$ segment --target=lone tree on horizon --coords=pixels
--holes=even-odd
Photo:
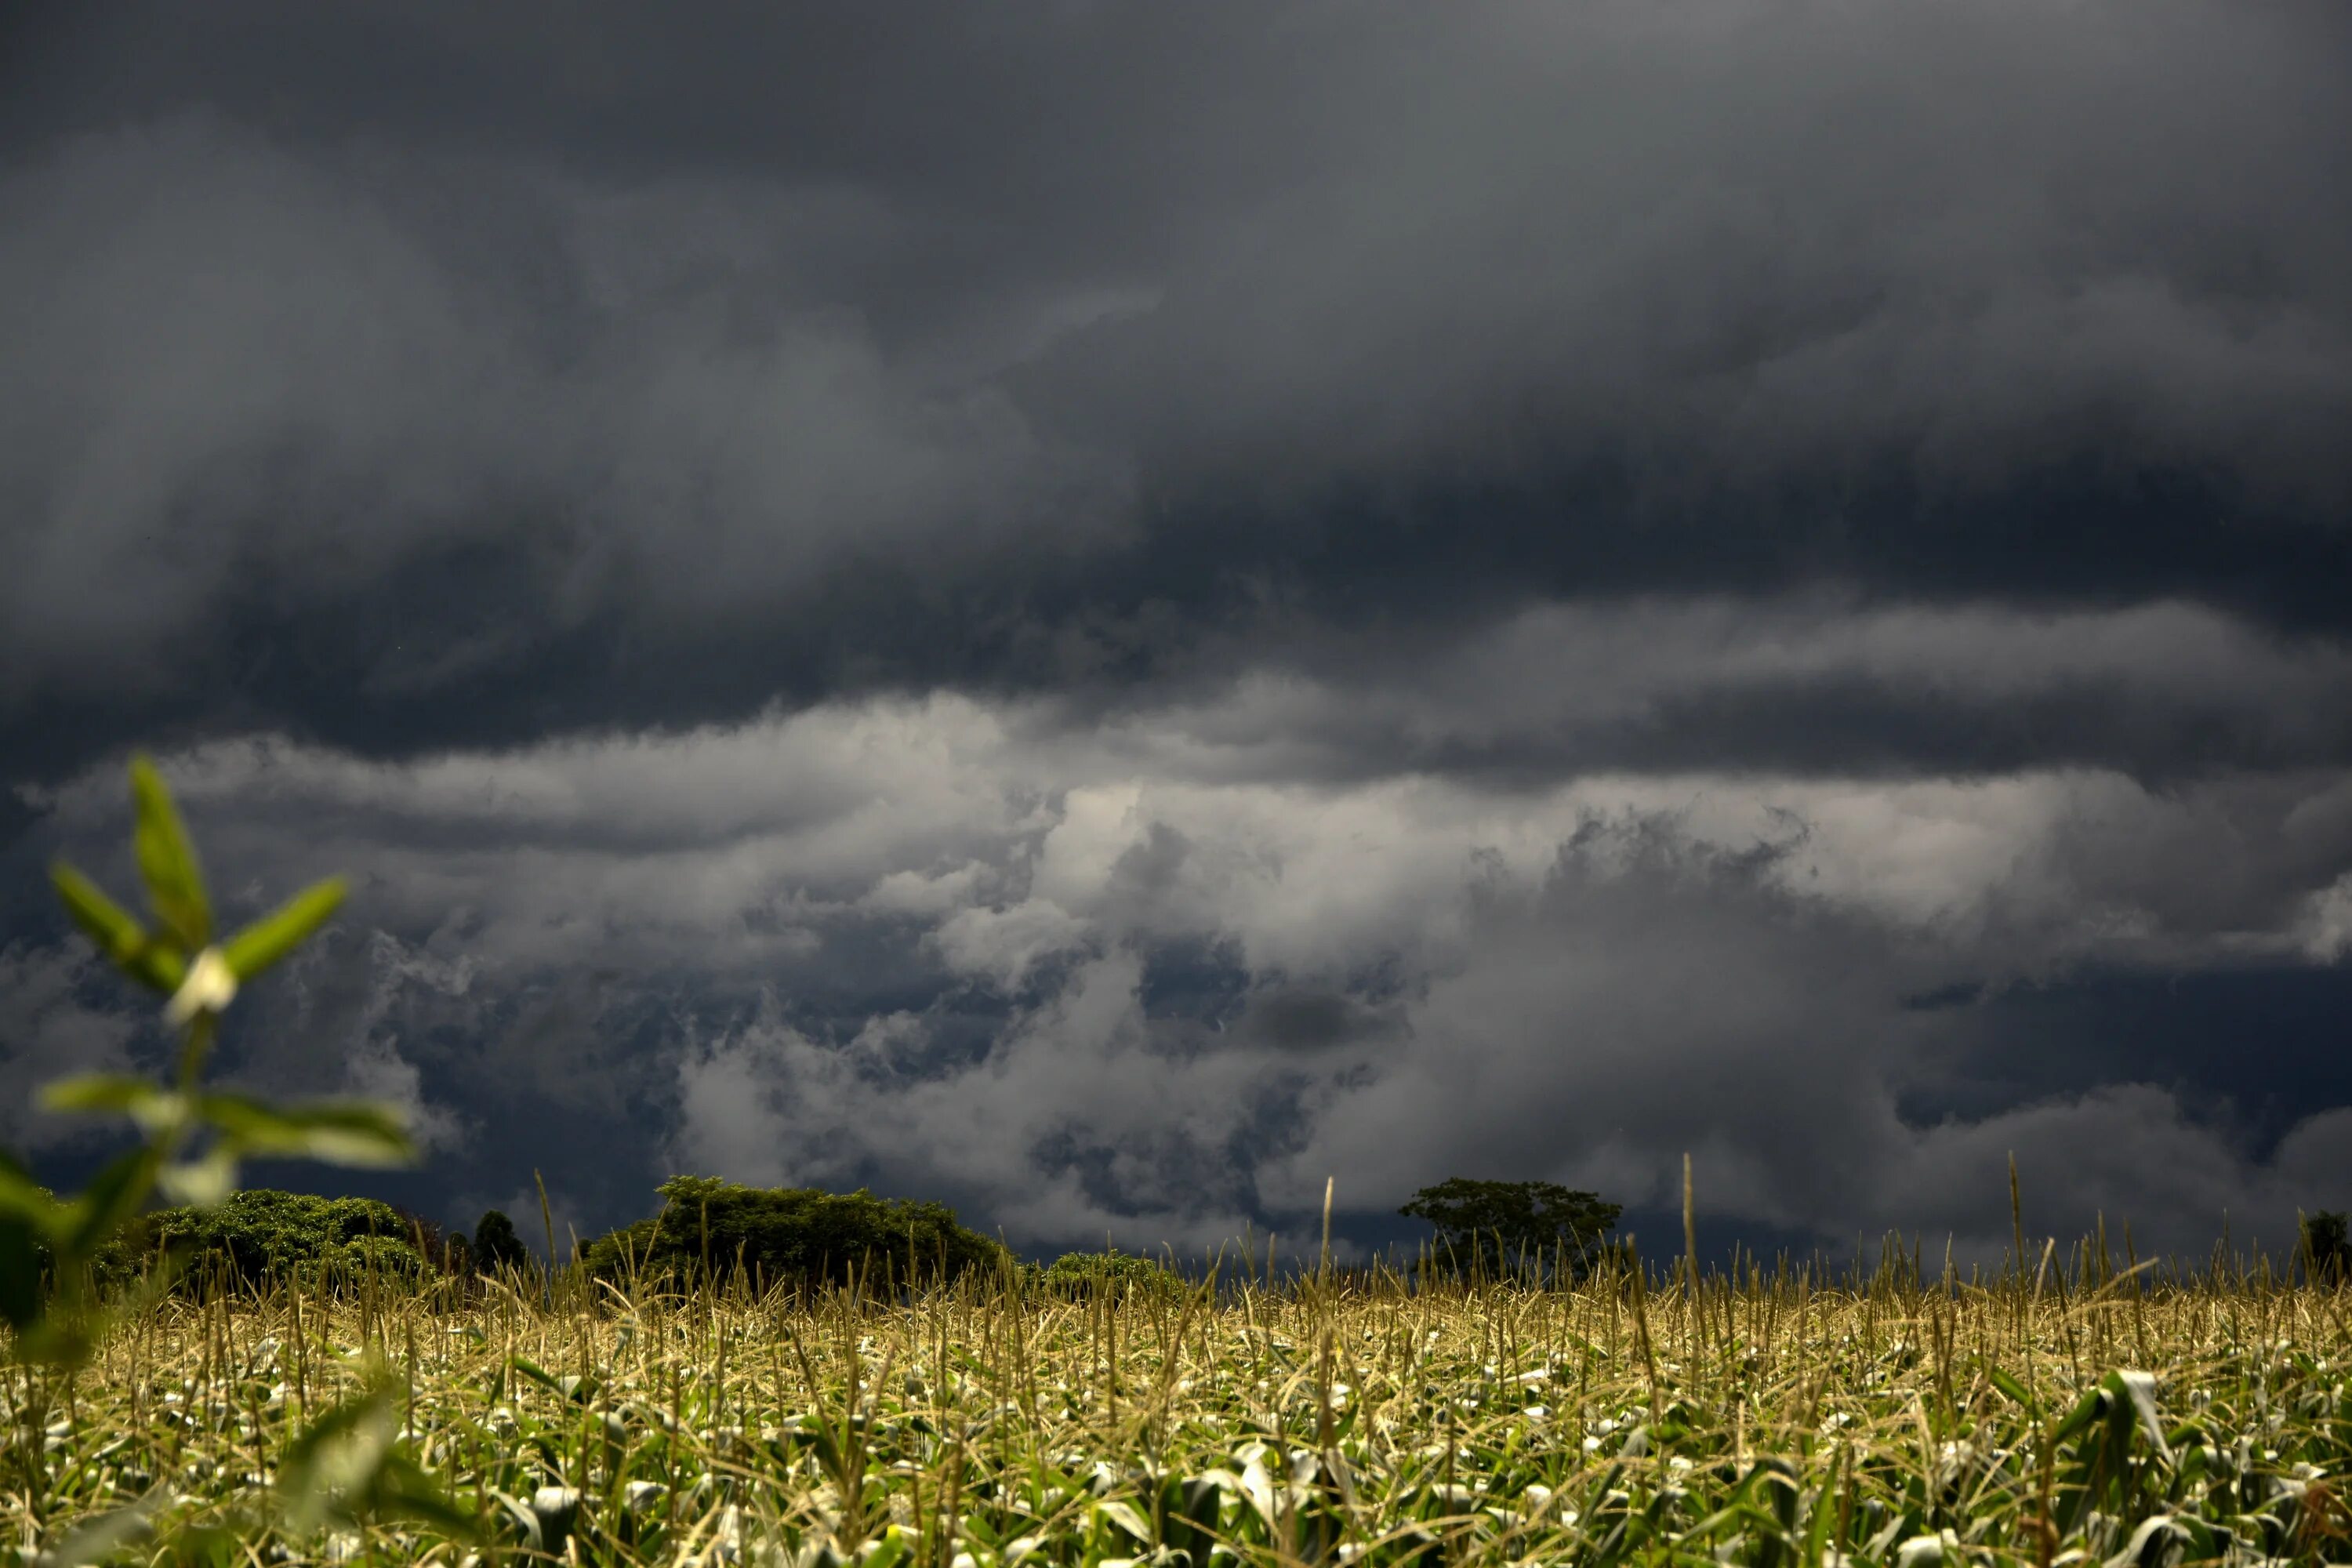
[[[2347,1217],[2343,1212],[2322,1210],[2303,1218],[2304,1254],[2308,1276],[2313,1284],[2334,1287],[2352,1279],[2352,1237],[2347,1236]]]
[[[498,1209],[488,1210],[478,1223],[472,1241],[471,1267],[482,1272],[495,1274],[509,1268],[530,1268],[531,1257],[509,1216]]]
[[[1467,1274],[1475,1268],[1489,1279],[1517,1275],[1524,1260],[1534,1262],[1547,1278],[1557,1272],[1572,1278],[1590,1267],[1623,1209],[1591,1192],[1568,1189],[1554,1183],[1485,1181],[1456,1177],[1421,1190],[1397,1212],[1403,1216],[1426,1220],[1437,1228],[1433,1261],[1440,1269]]]

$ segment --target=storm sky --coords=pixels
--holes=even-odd
[[[331,931],[232,1010],[224,1069],[251,1087],[401,1100],[431,1152],[414,1174],[268,1170],[288,1184],[376,1192],[455,1222],[494,1204],[587,1231],[648,1213],[672,1171],[941,1199],[1028,1252],[1310,1232],[1330,1177],[1347,1247],[1401,1238],[1396,1205],[1447,1175],[1555,1180],[1622,1201],[1663,1241],[1689,1151],[1709,1234],[1811,1248],[1897,1226],[1998,1257],[2014,1152],[2033,1231],[2130,1220],[2142,1250],[2291,1234],[2296,1208],[2352,1206],[2352,15],[2336,0],[1757,0],[1108,5],[58,6],[0,34],[0,1136],[69,1181],[102,1145],[27,1103],[59,1071],[161,1062],[161,1026],[66,930],[41,871],[63,853],[129,895],[127,755],[152,750],[184,803],[221,904],[247,915],[337,869],[355,893]]]

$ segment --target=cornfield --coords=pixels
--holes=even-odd
[[[935,1289],[757,1290],[740,1278],[665,1291],[563,1276],[464,1285],[254,1288],[154,1301],[118,1321],[78,1375],[9,1370],[5,1501],[20,1561],[864,1563],[868,1568],[1107,1564],[1726,1563],[1768,1567],[2352,1561],[2352,1522],[2341,1493],[2352,1441],[2350,1294],[2230,1265],[2121,1268],[2089,1244],[1983,1277],[1929,1273],[1899,1249],[1839,1278],[1790,1264],[1647,1272],[1613,1254],[1582,1279],[1433,1282],[1383,1269],[1212,1279],[1192,1293],[1059,1298],[979,1275]]]

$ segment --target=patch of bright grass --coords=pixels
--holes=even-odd
[[[136,1497],[149,1500],[148,1531],[113,1545],[120,1561],[519,1561],[992,1564],[1403,1563],[2055,1563],[2352,1561],[2341,1487],[2352,1445],[2347,1296],[2228,1273],[2103,1275],[2084,1251],[2074,1268],[1988,1287],[1937,1284],[1898,1267],[1826,1288],[1801,1273],[1747,1271],[1686,1288],[1612,1272],[1566,1289],[1409,1288],[1392,1275],[1238,1283],[1174,1300],[1141,1291],[1074,1300],[974,1277],[908,1302],[716,1289],[657,1297],[564,1278],[545,1292],[520,1279],[459,1295],[450,1284],[170,1300],[120,1325],[68,1385],[38,1368],[11,1368],[5,1397],[15,1435],[0,1494],[24,1561]],[[300,1530],[269,1504],[307,1418],[374,1389],[380,1425],[345,1435],[354,1454],[376,1441],[415,1462],[482,1533],[470,1542],[383,1498],[363,1528]],[[46,1431],[14,1424],[28,1409],[48,1411]],[[302,1463],[335,1464],[314,1442]]]

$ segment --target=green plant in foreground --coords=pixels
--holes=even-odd
[[[110,1315],[100,1283],[105,1255],[156,1194],[196,1211],[218,1206],[235,1189],[241,1163],[251,1157],[312,1158],[349,1164],[393,1164],[412,1159],[414,1149],[397,1117],[384,1107],[350,1100],[287,1105],[207,1088],[203,1079],[221,1015],[241,990],[313,933],[340,906],[346,889],[339,878],[315,884],[265,918],[218,943],[199,862],[164,783],[143,755],[131,763],[136,858],[153,920],[143,923],[69,864],[57,863],[51,878],[73,921],[121,973],[165,997],[162,1016],[183,1038],[170,1083],[120,1073],[80,1076],[48,1085],[41,1100],[51,1110],[129,1116],[142,1137],[74,1196],[58,1198],[35,1184],[22,1163],[0,1154],[0,1321],[22,1378],[16,1448],[28,1507],[37,1517],[46,1485],[46,1415],[57,1387],[89,1361]],[[326,1519],[362,1507],[395,1503],[429,1514],[440,1507],[379,1435],[388,1397],[380,1385],[322,1417],[286,1450],[285,1500],[297,1520]],[[104,1553],[144,1520],[138,1507],[86,1529],[46,1561]],[[170,1275],[158,1268],[133,1303],[150,1306]]]

